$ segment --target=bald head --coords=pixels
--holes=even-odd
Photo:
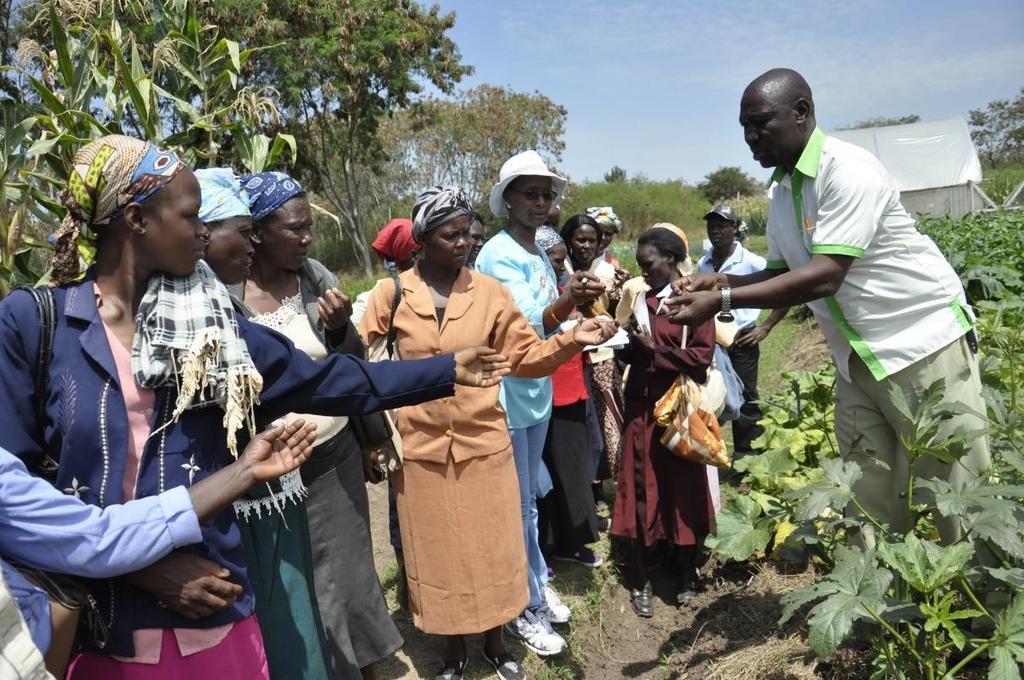
[[[753,80],[744,91],[744,98],[748,95],[756,95],[775,105],[791,105],[800,99],[805,99],[810,105],[813,116],[813,100],[810,87],[801,74],[794,70],[785,68],[775,68],[764,73]]]
[[[757,161],[764,167],[781,166],[788,170],[792,170],[815,127],[814,106],[810,87],[802,76],[792,69],[777,68],[768,71],[754,79],[745,89],[741,100],[740,123],[743,127],[745,140]]]

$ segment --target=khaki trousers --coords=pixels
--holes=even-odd
[[[899,435],[909,438],[913,435],[913,426],[893,405],[889,391],[895,385],[901,387],[912,411],[918,410],[923,392],[938,379],[945,379],[945,403],[961,402],[978,413],[985,414],[977,357],[970,351],[966,338],[962,337],[945,347],[880,381],[875,380],[861,359],[854,353],[850,359],[850,381],[838,376],[836,392],[836,433],[842,457],[859,463],[863,474],[853,487],[859,503],[875,518],[900,534],[907,532],[907,508],[908,460]],[[915,467],[915,477],[927,479],[937,476],[958,487],[990,465],[989,438],[979,437],[968,443],[966,454],[949,466],[930,456],[920,458]],[[959,427],[974,431],[986,425],[978,416],[963,415],[944,422],[941,434],[951,434]],[[958,522],[936,515],[935,520],[944,544],[958,540],[962,532]],[[873,544],[873,532],[864,531],[863,542]]]

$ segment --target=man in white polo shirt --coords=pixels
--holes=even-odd
[[[912,426],[893,404],[889,392],[894,385],[901,387],[911,408],[916,409],[922,392],[937,380],[945,379],[945,402],[960,402],[984,414],[971,313],[958,277],[933,242],[918,232],[914,220],[900,203],[898,190],[878,160],[864,149],[827,136],[816,127],[811,89],[796,71],[774,68],[750,82],[741,99],[740,122],[754,157],[763,167],[775,167],[769,192],[767,270],[744,276],[713,274],[678,280],[674,319],[691,324],[732,309],[785,307],[807,302],[829,344],[837,369],[836,432],[843,456],[859,463],[864,473],[854,489],[865,508],[897,532],[905,531],[907,466],[899,435],[912,436]],[[948,466],[929,456],[918,464],[915,475],[926,478],[937,476],[958,485],[989,465],[988,440],[979,436],[959,460]],[[984,425],[977,417],[959,416],[943,425],[951,432],[960,425],[971,431]],[[955,524],[936,518],[945,540],[954,540],[960,532]]]
[[[735,309],[733,315],[739,331],[728,351],[729,357],[735,371],[743,383],[743,402],[740,417],[732,422],[735,457],[739,458],[752,452],[751,442],[763,432],[758,424],[763,416],[759,403],[758,382],[759,344],[788,312],[788,308],[775,309],[761,325],[757,324],[761,309]],[[737,238],[739,228],[742,223],[740,216],[729,205],[715,205],[704,217],[707,227],[707,236],[710,246],[697,264],[697,272],[740,276],[762,272],[766,267],[766,259],[744,248]]]

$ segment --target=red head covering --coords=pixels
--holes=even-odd
[[[410,219],[396,218],[388,222],[375,238],[371,245],[372,249],[383,259],[390,260],[397,263],[402,263],[407,261],[413,253],[420,249],[420,245],[413,239],[413,224]]]

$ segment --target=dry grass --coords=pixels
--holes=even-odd
[[[791,630],[776,636],[766,635],[759,643],[746,645],[708,663],[709,680],[735,680],[739,678],[746,680],[809,680],[817,677],[814,671],[816,663],[814,656],[800,632]],[[752,565],[754,571],[744,590],[751,594],[769,596],[774,599],[786,593],[809,584],[814,580],[813,569],[792,573],[786,572],[782,564],[760,562]]]
[[[709,664],[709,680],[735,680],[739,678],[746,680],[813,680],[818,676],[814,673],[815,663],[814,656],[804,641],[797,634],[784,638],[766,638],[761,644],[745,647],[722,657]]]
[[[751,565],[754,572],[747,587],[748,591],[756,594],[775,595],[779,596],[812,583],[815,577],[813,570],[809,569],[791,573],[784,571],[785,563],[756,562]]]

